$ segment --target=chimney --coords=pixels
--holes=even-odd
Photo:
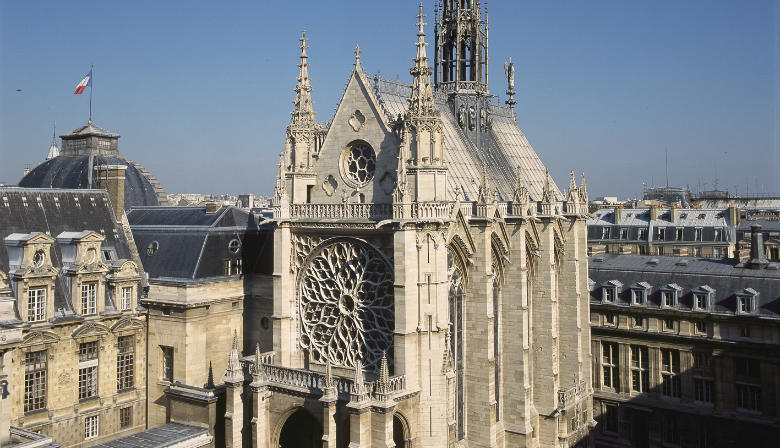
[[[125,213],[124,203],[125,189],[125,171],[128,167],[124,165],[101,165],[94,168],[97,173],[97,185],[99,189],[104,189],[108,192],[109,198],[117,220],[121,220]]]
[[[740,216],[739,209],[734,204],[730,204],[728,210],[729,225],[735,229],[739,224]]]
[[[677,220],[678,216],[678,211],[676,206],[674,204],[670,209],[670,222],[674,222]]]
[[[751,225],[751,238],[750,259],[749,264],[752,269],[760,269],[768,264],[764,247],[763,240],[762,226],[757,224]]]
[[[219,203],[212,201],[205,203],[206,209],[206,213],[208,214],[212,214],[216,213],[221,209],[222,205]]]
[[[618,225],[622,218],[622,207],[623,206],[619,205],[614,207],[614,224]]]
[[[658,218],[658,206],[656,205],[650,205],[649,211],[650,215],[650,219],[651,221],[659,219]]]

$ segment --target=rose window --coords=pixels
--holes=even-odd
[[[353,367],[359,358],[367,370],[377,370],[383,352],[387,352],[388,361],[392,361],[392,337],[394,326],[393,275],[390,265],[377,250],[365,243],[354,240],[339,240],[324,245],[314,251],[301,274],[299,288],[299,311],[301,323],[300,346],[309,351],[313,360],[343,366]]]
[[[368,144],[362,143],[356,143],[347,148],[343,156],[344,172],[347,179],[357,185],[363,185],[370,181],[374,176],[376,168],[376,156],[374,151]]]

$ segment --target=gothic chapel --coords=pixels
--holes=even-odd
[[[365,74],[356,48],[354,69],[332,120],[324,125],[315,121],[305,32],[301,38],[301,52],[292,119],[288,126],[274,195],[273,344],[242,360],[250,365],[251,385],[242,397],[244,377],[235,347],[227,371],[226,446],[280,447],[554,447],[589,446],[587,432],[593,426],[586,244],[587,195],[584,178],[578,186],[573,173],[566,193],[560,191],[514,120],[514,64],[505,64],[509,100],[501,105],[488,89],[488,19],[478,0],[442,0],[436,8],[433,63],[428,56],[421,4],[411,86]],[[242,420],[243,401],[251,409]]]

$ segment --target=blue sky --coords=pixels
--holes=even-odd
[[[0,1],[0,182],[17,183],[26,164],[35,165],[45,157],[55,119],[58,135],[87,123],[88,95],[72,95],[78,80],[95,64],[93,111],[95,124],[121,134],[120,153],[154,172],[168,192],[271,192],[293,97],[300,30],[307,27],[315,109],[321,122],[330,119],[352,67],[354,45],[359,42],[364,70],[407,81],[414,54],[416,1],[177,2],[137,1],[127,2]],[[671,184],[706,189],[714,186],[740,192],[780,192],[780,38],[778,1],[686,0],[620,1],[490,0],[491,91],[504,99],[503,63],[510,55],[516,63],[517,119],[534,148],[560,185],[566,186],[569,169],[587,172],[590,196],[612,195],[636,197],[644,183],[665,184],[664,153],[668,149]],[[428,43],[432,43],[433,1],[426,1]]]

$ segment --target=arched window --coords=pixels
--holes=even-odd
[[[449,248],[448,253],[449,291],[450,343],[450,351],[452,355],[452,362],[455,373],[455,408],[456,436],[457,440],[461,440],[465,437],[464,406],[464,359],[463,346],[464,330],[464,318],[463,305],[465,297],[465,266],[462,258],[455,248]]]

